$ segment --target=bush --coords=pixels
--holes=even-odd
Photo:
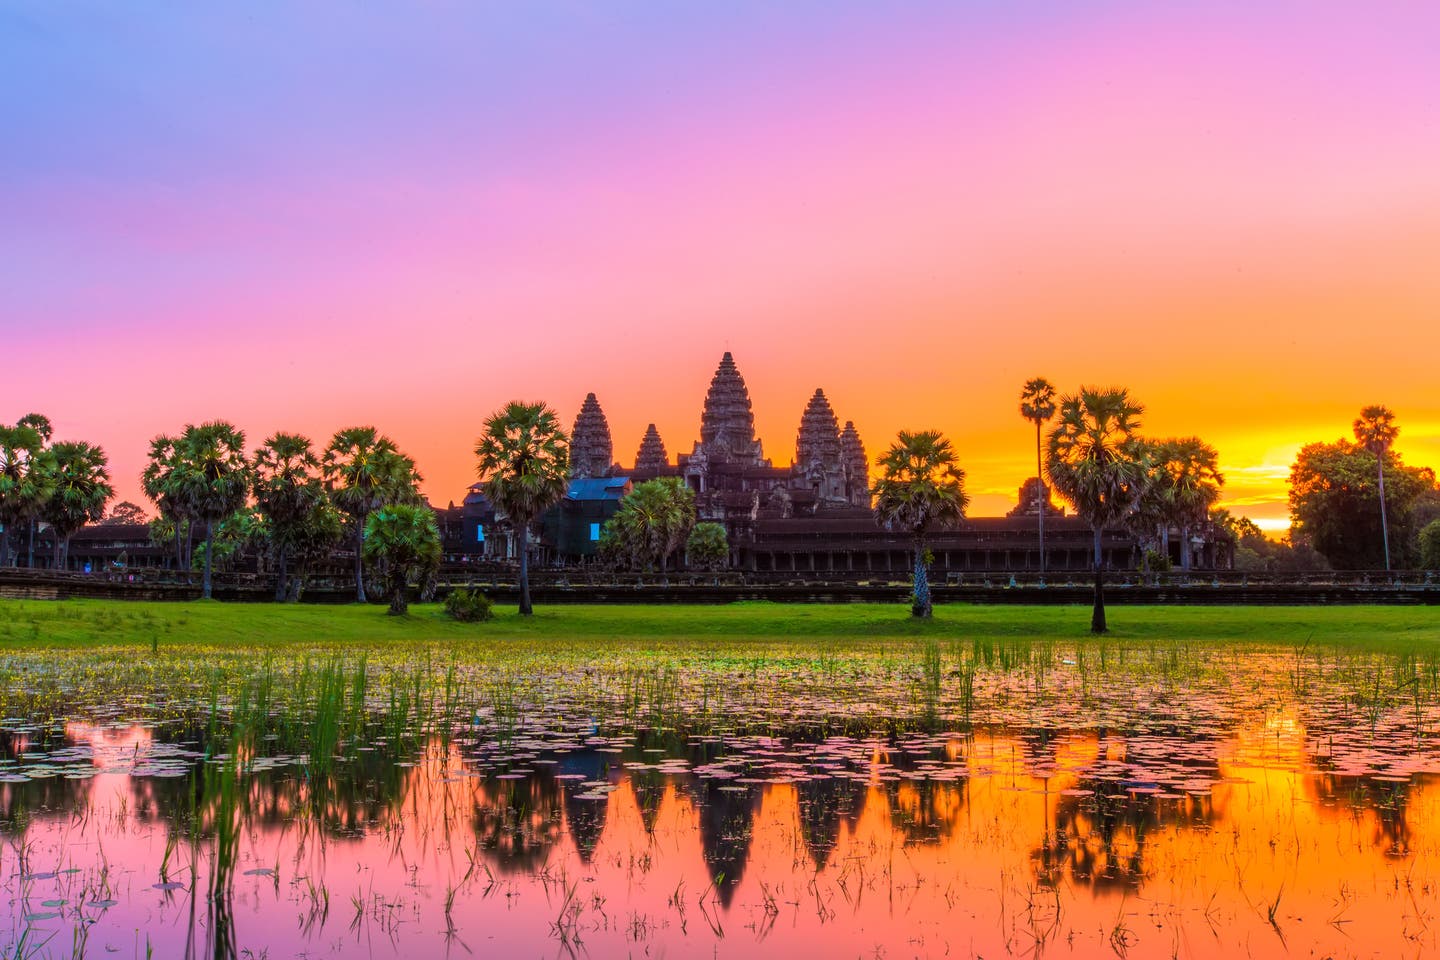
[[[700,522],[693,527],[687,540],[686,549],[686,556],[689,566],[705,570],[718,570],[729,564],[730,552],[725,529],[722,524],[711,522]]]
[[[479,622],[493,619],[492,601],[477,589],[471,588],[457,588],[449,593],[444,602],[444,607],[447,614],[461,622]]]

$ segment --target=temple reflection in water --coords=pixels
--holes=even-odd
[[[359,921],[394,922],[392,903],[424,917],[448,896],[447,923],[457,937],[462,916],[488,930],[497,902],[539,924],[557,888],[591,897],[573,911],[602,942],[617,910],[654,925],[649,936],[671,938],[686,906],[701,909],[709,938],[739,926],[770,944],[795,936],[827,939],[838,914],[858,919],[881,941],[944,938],[968,929],[980,944],[997,934],[967,925],[1013,896],[1029,904],[1029,921],[1012,909],[1001,941],[1044,940],[1062,925],[1076,931],[1136,895],[1187,910],[1206,900],[1242,925],[1255,926],[1241,904],[1277,898],[1322,917],[1341,893],[1428,861],[1436,812],[1429,775],[1379,776],[1354,772],[1366,760],[1331,740],[1318,751],[1294,717],[1281,711],[1262,716],[1223,739],[1111,733],[991,732],[800,743],[772,738],[686,739],[643,732],[616,745],[513,748],[485,759],[462,740],[434,740],[413,756],[382,748],[361,751],[317,776],[281,757],[240,780],[241,876],[227,940],[242,943],[258,928],[241,907],[297,897],[298,878],[319,879],[354,897]],[[96,852],[125,863],[134,888],[155,885],[164,849],[178,836],[188,870],[206,871],[219,809],[204,779],[183,766],[208,755],[203,729],[70,724],[60,733],[6,731],[0,737],[8,767],[39,775],[0,785],[0,831],[26,858],[18,868],[27,890],[59,883],[65,870],[94,881]],[[171,889],[158,906],[146,895],[107,907],[118,918],[135,909],[183,912],[184,897]],[[300,950],[317,929],[315,918],[280,939]],[[777,921],[787,903],[793,914],[784,935]],[[684,937],[699,936],[686,913]]]

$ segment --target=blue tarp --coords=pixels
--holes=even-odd
[[[624,496],[624,488],[629,484],[629,477],[610,477],[608,478],[589,478],[572,480],[567,491],[566,498],[571,500],[580,501],[609,500],[618,501]]]

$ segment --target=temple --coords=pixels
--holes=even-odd
[[[779,467],[766,457],[758,436],[750,392],[732,354],[726,351],[712,377],[701,408],[698,441],[673,461],[654,423],[648,424],[629,469],[615,461],[611,428],[595,393],[585,395],[571,430],[571,476],[564,499],[537,521],[532,558],[543,565],[562,566],[594,560],[604,527],[636,484],[659,477],[677,477],[695,491],[698,518],[725,526],[732,570],[764,580],[898,582],[911,574],[913,544],[905,534],[878,524],[871,508],[870,461],[855,422],[841,419],[823,389],[817,387],[799,412],[792,463]],[[1045,570],[1056,577],[1092,570],[1095,544],[1088,524],[1058,506],[1041,480],[1031,476],[1018,488],[1016,506],[1002,517],[972,517],[928,533],[927,546],[934,556],[932,573],[939,582],[1040,571],[1037,512],[1045,510]],[[518,539],[512,524],[495,510],[478,482],[469,488],[461,504],[437,509],[446,565],[454,570],[515,559]],[[87,525],[71,538],[69,566],[76,570],[168,568],[173,563],[172,552],[152,544],[145,524]],[[1108,570],[1134,570],[1140,558],[1136,539],[1124,530],[1106,530],[1101,551]],[[1222,568],[1230,562],[1224,540],[1202,529],[1192,540],[1196,570]],[[43,524],[37,534],[37,565],[47,566],[54,539]],[[332,564],[345,575],[350,566],[341,545]],[[1171,538],[1172,562],[1179,562],[1178,531]]]
[[[672,463],[655,424],[648,425],[629,470],[614,462],[609,425],[594,393],[585,396],[572,436],[572,483],[568,496],[555,513],[568,520],[546,520],[542,539],[552,563],[593,557],[602,526],[632,486],[661,476],[678,477],[695,491],[699,518],[724,524],[731,548],[733,569],[829,576],[905,575],[910,569],[912,545],[904,535],[877,525],[871,507],[869,458],[853,421],[841,422],[824,390],[818,387],[800,412],[792,464],[778,467],[766,456],[756,431],[752,398],[732,353],[724,352],[701,405],[699,439]],[[1043,482],[1032,476],[1019,488],[1017,506],[1004,517],[970,518],[953,527],[935,530],[928,540],[939,576],[1041,569],[1035,519],[1043,501],[1047,519],[1046,568],[1053,571],[1088,571],[1093,565],[1093,538],[1088,526],[1053,503]],[[1108,567],[1133,567],[1134,540],[1119,530],[1104,535],[1102,548]]]
[[[734,550],[745,551],[742,545],[753,542],[757,523],[808,517],[844,518],[873,528],[865,448],[852,422],[847,421],[844,431],[823,390],[817,388],[800,416],[793,462],[788,466],[776,466],[764,454],[762,443],[756,435],[753,408],[748,389],[731,353],[724,353],[706,392],[700,419],[700,437],[691,450],[670,464],[654,423],[647,429],[629,477],[637,483],[663,476],[679,477],[696,492],[699,519],[724,523]]]

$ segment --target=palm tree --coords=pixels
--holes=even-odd
[[[325,487],[336,507],[349,516],[354,537],[356,592],[356,602],[365,603],[363,552],[366,524],[370,513],[383,505],[418,501],[417,486],[421,479],[412,460],[401,453],[390,438],[380,435],[373,426],[345,428],[334,435],[322,458],[322,475]]]
[[[290,547],[291,574],[286,599],[293,602],[299,599],[307,576],[311,568],[328,560],[345,535],[345,517],[326,496],[321,496],[295,529],[291,538]]]
[[[1218,468],[1218,454],[1215,448],[1195,436],[1165,441],[1163,447],[1165,454],[1163,465],[1169,476],[1168,488],[1171,519],[1181,532],[1181,570],[1188,572],[1193,567],[1191,531],[1206,521],[1219,497],[1225,478]]]
[[[47,416],[37,413],[29,413],[18,419],[17,426],[33,428],[40,438],[42,448],[48,448],[53,435],[53,425]],[[29,512],[27,527],[27,567],[33,569],[35,565],[34,551],[36,531],[36,521],[42,504],[37,504]],[[45,461],[47,469],[53,469],[54,463],[47,457]]]
[[[617,512],[608,523],[615,541],[615,546],[631,566],[643,571],[654,568],[664,573],[669,558],[683,545],[696,522],[695,494],[679,477],[663,477],[641,483],[626,496]]]
[[[1104,605],[1102,536],[1105,529],[1120,526],[1135,509],[1144,485],[1145,471],[1137,433],[1143,408],[1122,388],[1098,389],[1083,386],[1078,394],[1061,399],[1058,423],[1049,435],[1047,467],[1052,484],[1093,528],[1095,590],[1091,632],[1104,633],[1107,628]]]
[[[33,425],[18,423],[13,426],[0,426],[0,567],[10,561],[10,530],[30,521],[48,500],[54,488],[54,454],[45,444],[41,434]],[[18,566],[18,552],[12,565]]]
[[[954,524],[963,519],[969,500],[964,488],[965,472],[958,466],[951,443],[937,431],[901,432],[879,463],[881,474],[872,491],[875,498],[874,511],[877,521],[888,528],[909,532],[913,542],[914,565],[912,616],[922,618],[932,617],[932,609],[925,541],[927,532],[934,527]]]
[[[1378,485],[1385,564],[1386,571],[1391,571],[1391,563],[1388,536],[1384,475],[1385,459],[1399,432],[1393,412],[1383,405],[1372,405],[1363,408],[1359,416],[1353,423],[1353,429],[1357,442],[1377,457]]]
[[[191,527],[190,519],[180,498],[180,489],[176,481],[179,476],[180,456],[177,438],[162,434],[152,439],[146,465],[141,476],[141,489],[156,506],[159,516],[151,522],[152,540],[158,542],[169,540],[169,534],[173,534],[176,571],[182,571],[190,569],[190,560],[187,549]]]
[[[1035,378],[1026,382],[1022,390],[1020,408],[1022,417],[1034,423],[1036,432],[1037,486],[1037,509],[1039,540],[1039,572],[1043,579],[1045,572],[1045,552],[1044,521],[1049,499],[1044,477],[1042,458],[1042,426],[1056,414],[1055,387],[1046,378]]]
[[[205,534],[202,597],[208,599],[212,598],[212,574],[215,525],[236,513],[245,505],[250,489],[250,467],[244,451],[245,434],[228,422],[213,421],[198,425],[187,425],[175,444],[177,464],[172,479],[175,494],[187,517],[204,526]]]
[[[478,473],[490,502],[513,523],[517,532],[519,553],[520,615],[532,614],[528,577],[528,536],[530,524],[544,511],[562,499],[568,486],[569,458],[568,439],[555,412],[543,403],[529,404],[514,400],[485,420],[483,433],[477,442]]]
[[[427,506],[410,504],[385,505],[371,513],[367,519],[363,548],[366,559],[384,568],[390,604],[388,614],[403,615],[408,612],[407,587],[412,580],[423,581],[438,569],[441,556],[441,543],[434,511]]]
[[[275,433],[256,451],[252,466],[253,494],[259,511],[267,521],[271,544],[277,564],[276,602],[283,602],[290,593],[288,562],[315,504],[326,497],[318,473],[320,465],[308,438],[295,434]]]
[[[1133,454],[1141,471],[1138,494],[1133,509],[1125,516],[1124,526],[1134,537],[1141,554],[1141,572],[1148,575],[1153,572],[1151,565],[1151,553],[1164,558],[1162,569],[1169,566],[1169,530],[1174,511],[1172,499],[1172,473],[1164,466],[1168,453],[1163,445],[1168,441],[1152,441],[1137,439],[1133,446]]]
[[[106,455],[100,447],[84,442],[60,442],[51,447],[55,460],[55,484],[53,492],[40,512],[40,517],[49,523],[55,534],[53,563],[56,570],[62,566],[62,557],[68,557],[69,540],[74,531],[87,523],[98,522],[104,517],[106,505],[114,494],[109,475]]]

